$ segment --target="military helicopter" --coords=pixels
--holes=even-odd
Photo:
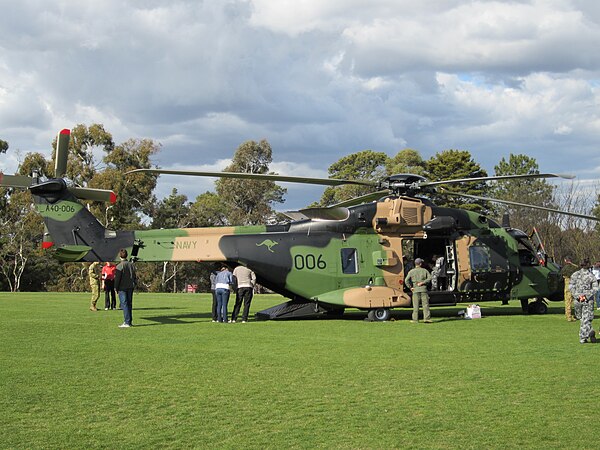
[[[366,311],[369,319],[375,321],[389,320],[392,309],[412,306],[410,293],[404,286],[407,257],[421,257],[429,262],[435,254],[444,265],[444,272],[430,293],[430,305],[447,306],[462,302],[506,301],[517,298],[528,312],[543,314],[548,310],[544,299],[562,301],[563,284],[559,269],[523,231],[500,225],[484,215],[461,209],[439,207],[420,196],[444,185],[478,181],[558,177],[569,178],[573,176],[550,173],[429,181],[419,175],[405,174],[394,175],[381,180],[342,180],[245,173],[180,171],[164,169],[140,169],[129,172],[197,176],[222,177],[304,183],[331,186],[350,184],[374,187],[376,192],[325,208],[311,208],[289,213],[291,222],[276,225],[115,231],[106,229],[79,200],[115,202],[116,196],[112,191],[68,186],[64,178],[68,150],[69,130],[62,130],[58,135],[54,178],[45,180],[34,177],[0,175],[0,186],[29,188],[46,228],[42,246],[53,251],[56,258],[63,262],[115,261],[120,248],[126,248],[134,260],[141,261],[186,261],[219,262],[250,267],[262,285],[291,300],[256,314],[259,319],[293,318],[318,315],[341,316],[347,307]],[[521,206],[593,220],[595,217],[503,200],[446,192],[446,194]]]

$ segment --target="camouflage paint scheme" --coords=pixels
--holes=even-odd
[[[448,263],[448,287],[443,291],[431,292],[431,304],[449,305],[461,301],[476,301],[539,298],[543,297],[562,300],[562,285],[557,266],[537,264],[535,252],[524,233],[502,227],[482,215],[462,210],[437,207],[426,200],[406,197],[389,197],[379,201],[347,208],[347,216],[341,220],[309,219],[295,221],[285,225],[129,231],[112,231],[105,229],[91,213],[70,193],[62,179],[54,179],[32,186],[37,211],[43,216],[48,233],[44,237],[44,248],[51,248],[60,261],[116,261],[119,248],[126,248],[138,261],[221,261],[248,266],[256,273],[260,283],[276,292],[293,299],[307,299],[335,307],[353,307],[367,309],[411,306],[410,296],[404,290],[403,248],[411,248],[411,256],[430,257],[434,254],[446,255]]]

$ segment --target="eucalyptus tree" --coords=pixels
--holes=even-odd
[[[434,181],[454,179],[486,177],[487,173],[479,164],[475,162],[471,155],[468,151],[450,149],[437,153],[426,161],[424,174],[429,180]],[[476,181],[457,184],[450,184],[441,186],[436,193],[431,194],[431,199],[439,206],[458,208],[475,211],[486,212],[489,208],[489,203],[485,201],[461,199],[460,197],[443,195],[444,191],[452,193],[463,193],[476,196],[487,196],[489,189],[486,183],[482,181]]]
[[[284,203],[283,197],[286,191],[271,181],[244,180],[228,178],[222,178],[216,181],[216,190],[230,225],[254,225],[263,223],[274,214],[273,204]],[[225,172],[239,172],[257,174],[269,174],[269,166],[272,161],[272,150],[270,145],[265,139],[258,142],[251,140],[243,143],[239,146],[234,155],[231,164],[224,169]]]
[[[545,179],[537,178],[525,179],[495,181],[491,189],[491,196],[503,200],[535,205],[550,208],[556,208],[553,199],[554,186]],[[494,210],[497,216],[509,214],[511,225],[517,228],[531,231],[533,227],[543,225],[548,219],[548,212],[517,206],[503,204],[494,206]],[[494,167],[495,175],[499,176],[512,175],[532,175],[540,173],[537,161],[533,158],[526,155],[510,153],[508,160],[504,158]]]
[[[385,153],[368,150],[364,150],[343,157],[328,167],[329,178],[342,179],[378,181],[386,176],[389,159]],[[312,206],[326,206],[338,203],[376,191],[377,187],[353,185],[342,185],[344,186],[327,187],[322,195],[320,201]]]

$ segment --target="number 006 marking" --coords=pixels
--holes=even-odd
[[[303,255],[299,254],[294,257],[294,265],[295,269],[300,270],[305,270],[303,269],[312,270],[317,269],[324,270],[327,266],[326,262],[323,259],[323,255],[319,253],[318,257],[312,254]]]

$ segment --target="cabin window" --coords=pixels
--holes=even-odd
[[[354,274],[358,273],[358,266],[357,249],[353,248],[341,248],[341,254],[342,270],[344,274]]]
[[[491,269],[491,259],[489,250],[487,246],[469,246],[469,251],[471,270],[475,272],[480,271],[487,271]]]

